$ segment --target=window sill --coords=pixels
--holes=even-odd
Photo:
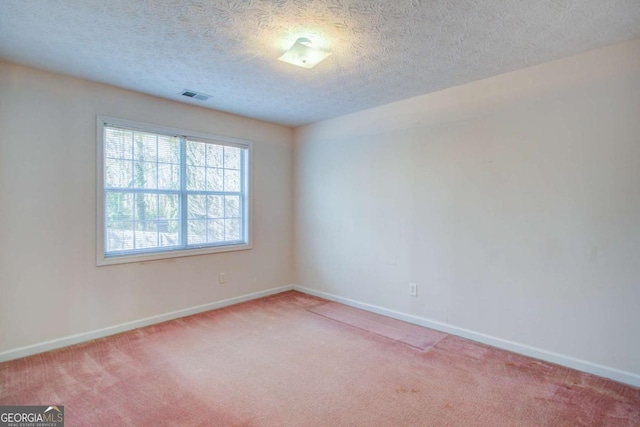
[[[252,249],[252,245],[249,243],[245,244],[241,244],[225,246],[219,246],[188,249],[182,249],[157,253],[152,253],[130,254],[118,256],[109,256],[105,257],[102,253],[98,253],[97,264],[98,267],[112,265],[134,263],[160,260],[201,255],[237,251],[248,250]]]

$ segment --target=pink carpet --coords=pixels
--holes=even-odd
[[[403,326],[365,315],[361,318],[349,308],[343,311],[331,302],[322,315],[316,314],[327,301],[293,291],[227,308],[213,311],[26,358],[0,364],[0,404],[64,405],[67,426],[163,425],[246,426],[640,426],[640,389],[450,336],[431,331],[434,342],[420,341],[425,350],[402,341],[415,332],[403,334]]]

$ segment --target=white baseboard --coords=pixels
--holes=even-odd
[[[452,325],[370,304],[365,303],[297,285],[292,285],[293,289],[308,294],[389,317],[461,337],[502,349],[595,375],[607,378],[640,388],[640,375],[620,370],[564,355],[495,337]]]
[[[92,331],[64,337],[57,339],[0,352],[0,362],[11,360],[36,354],[67,346],[76,344],[155,324],[183,317],[248,301],[291,290],[293,286],[287,285],[214,302],[171,312],[113,326]]]

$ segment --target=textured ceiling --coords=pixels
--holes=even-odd
[[[325,0],[319,1],[279,0],[0,0],[0,55],[2,59],[89,79],[172,99],[273,122],[293,126],[314,122],[491,76],[611,44],[640,37],[640,0]],[[334,54],[312,70],[298,68],[276,60],[297,38],[305,36]],[[193,89],[213,96],[206,102],[193,101],[177,94],[184,89]]]

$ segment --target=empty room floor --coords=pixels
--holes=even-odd
[[[139,329],[70,347],[0,364],[0,405],[64,405],[67,426],[162,425],[255,426],[563,426],[591,425],[640,426],[640,389],[359,310],[294,291]]]

